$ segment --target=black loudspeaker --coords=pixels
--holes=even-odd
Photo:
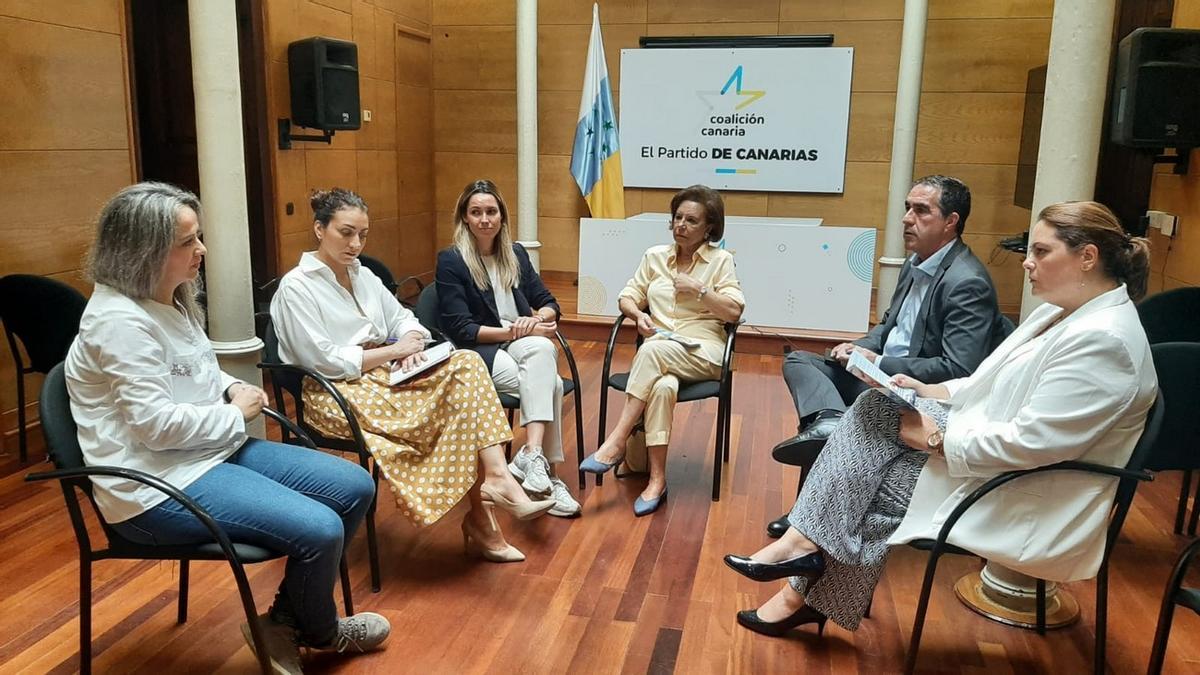
[[[1200,146],[1200,30],[1161,28],[1137,28],[1119,43],[1113,96],[1112,125],[1112,141],[1121,145],[1146,148],[1190,148]]]
[[[290,43],[288,49],[289,76],[292,120],[300,126],[328,131],[335,130],[355,130],[361,128],[361,113],[358,72],[357,48],[354,43],[330,38],[314,37]]]

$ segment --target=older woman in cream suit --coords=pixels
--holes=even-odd
[[[1091,201],[1047,206],[1032,230],[1026,263],[1034,293],[1045,302],[968,377],[932,386],[898,375],[897,382],[916,391],[918,411],[901,412],[899,405],[873,390],[860,397],[828,443],[789,516],[791,527],[783,538],[748,557],[726,555],[728,566],[759,581],[790,577],[790,583],[759,609],[740,612],[737,621],[751,630],[774,637],[807,622],[823,627],[827,617],[850,630],[857,628],[884,567],[889,545],[935,536],[954,507],[983,482],[999,473],[1077,459],[1116,466],[1125,465],[1140,435],[1158,386],[1149,347],[1132,301],[1144,294],[1148,265],[1148,243],[1126,235],[1110,210]],[[1015,570],[1047,580],[1068,581],[1093,577],[1100,566],[1116,481],[1110,478],[1055,471],[1002,487],[973,506],[956,526],[949,541]]]

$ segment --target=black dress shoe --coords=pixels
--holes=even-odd
[[[819,635],[823,636],[823,632],[827,617],[822,613],[806,605],[787,617],[777,622],[765,622],[758,617],[756,610],[748,610],[738,611],[737,620],[740,625],[760,634],[773,637],[781,637],[794,628],[809,623],[816,623]]]
[[[811,581],[820,577],[825,572],[825,565],[822,553],[819,551],[775,563],[761,563],[746,557],[731,555],[724,556],[724,562],[731,568],[744,576],[753,580],[762,582],[775,580],[793,576],[805,577]]]
[[[788,518],[789,514],[785,513],[777,519],[770,522],[767,526],[767,533],[769,537],[776,539],[782,537],[790,526]]]
[[[840,414],[819,418],[813,422],[801,433],[776,445],[772,451],[773,458],[780,463],[796,466],[811,466],[827,440],[842,418]]]

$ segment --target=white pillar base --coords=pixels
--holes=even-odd
[[[957,598],[969,608],[985,617],[1003,624],[1030,629],[1037,628],[1036,579],[1003,567],[989,561],[980,572],[972,573],[959,579],[954,588]],[[1080,613],[1078,603],[1071,594],[1052,582],[1046,582],[1046,628],[1051,629],[1069,626],[1077,621]]]

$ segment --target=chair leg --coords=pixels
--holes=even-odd
[[[931,552],[927,564],[926,571],[919,599],[904,670],[907,675],[914,673],[922,634],[927,612],[938,560],[940,553]]]
[[[607,383],[602,383],[600,398],[600,402],[598,424],[598,440],[597,449],[604,441],[606,432],[607,410]],[[603,474],[597,474],[595,478],[595,485],[598,486],[602,485],[603,479]]]
[[[18,363],[18,370],[16,379],[18,399],[17,404],[18,426],[19,461],[23,464],[28,460],[27,447],[26,418],[26,406],[24,386],[24,371]]]
[[[1045,635],[1046,631],[1046,582],[1042,579],[1036,579],[1036,632],[1040,635]]]
[[[228,559],[251,634],[254,650],[259,662],[260,670],[263,675],[272,675],[273,669],[251,590],[242,563],[235,558]]]
[[[90,675],[92,658],[91,649],[92,598],[91,575],[91,560],[85,551],[81,551],[80,564],[80,604],[79,608],[80,664],[80,672],[84,675]]]
[[[864,613],[864,618],[870,618],[871,613],[871,609],[873,605],[873,596],[868,602],[867,608]]]
[[[728,463],[730,456],[730,434],[731,422],[732,400],[732,388],[733,384],[731,375],[728,387],[725,404],[725,434],[723,456],[723,461]]]
[[[365,520],[367,535],[368,553],[371,576],[372,591],[376,593],[381,591],[380,570],[375,521],[375,512],[378,499],[378,488],[376,494],[368,511]]]
[[[506,443],[505,450],[505,456],[507,461],[511,461],[512,447],[512,439]],[[508,422],[511,430],[514,426],[515,417],[513,409],[508,409],[507,412]]]
[[[1147,675],[1159,675],[1162,671],[1165,654],[1172,626],[1175,606],[1174,599],[1174,592],[1170,592],[1164,595],[1151,653]]]
[[[1094,671],[1097,675],[1101,675],[1105,672],[1106,658],[1106,643],[1108,584],[1108,564],[1107,559],[1101,566],[1097,580],[1096,614]]]
[[[342,592],[346,616],[352,616],[354,613],[350,580],[347,559],[344,551],[339,563]]]
[[[1174,533],[1179,535],[1183,534],[1184,521],[1187,509],[1187,502],[1190,491],[1192,476],[1192,471],[1189,469],[1183,471],[1182,476],[1180,493],[1175,520]]]
[[[574,392],[575,396],[575,400],[574,404],[575,412],[577,451],[578,462],[581,464],[584,458],[584,444],[583,425],[581,391],[580,383],[577,383]],[[581,469],[578,473],[579,489],[581,493],[586,488],[585,475]]]
[[[719,397],[717,420],[717,426],[715,431],[714,448],[713,482],[712,487],[712,501],[717,502],[720,497],[720,485],[723,461],[722,458],[723,453],[722,440],[727,435],[724,397]]]
[[[188,612],[189,578],[189,560],[180,560],[178,608],[177,623],[182,624],[186,623]]]

